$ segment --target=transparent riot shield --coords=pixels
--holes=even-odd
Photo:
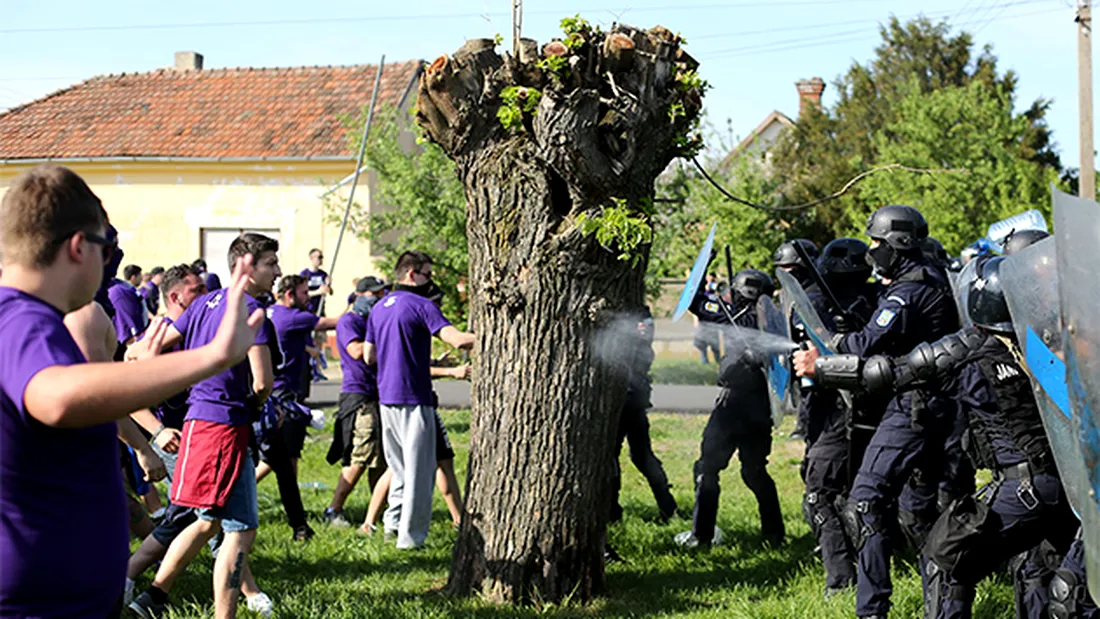
[[[1084,200],[1053,190],[1054,196],[1054,212],[1057,262],[1066,370],[1069,398],[1091,492],[1094,497],[1100,494],[1100,428],[1095,414],[1100,411],[1100,286],[1096,285],[1100,271],[1100,205],[1090,200]],[[1094,504],[1082,514],[1086,552],[1089,589],[1094,599],[1100,599],[1100,514]]]
[[[975,256],[962,269],[953,283],[957,308],[960,320],[960,325],[965,328],[974,326],[968,314],[968,296],[970,285],[977,277],[977,268],[979,264],[984,258],[979,256]]]
[[[832,354],[836,352],[830,344],[833,334],[826,327],[803,288],[795,278],[787,272],[777,268],[776,275],[781,286],[780,297],[784,315],[789,316],[792,309],[798,315],[805,327],[808,336],[822,354]]]
[[[1060,476],[1073,510],[1079,515],[1089,510],[1097,514],[1097,505],[1089,494],[1089,480],[1068,396],[1060,314],[1055,239],[1048,238],[1006,259],[1002,264],[1000,272],[1021,351],[1032,380],[1033,389]]]
[[[797,413],[797,404],[795,380],[790,363],[790,354],[780,351],[769,353],[765,369],[769,388],[769,397],[774,424],[778,426],[784,415]],[[769,296],[761,296],[758,300],[756,306],[759,327],[761,331],[788,339],[790,339],[789,322]]]

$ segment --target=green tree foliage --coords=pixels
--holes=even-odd
[[[1026,141],[1033,124],[1026,114],[1013,114],[1011,97],[1006,87],[973,82],[966,86],[950,86],[924,93],[914,77],[909,83],[910,89],[895,107],[895,119],[875,137],[874,144],[881,160],[919,168],[958,168],[967,172],[916,175],[902,172],[882,173],[870,176],[863,184],[863,195],[869,204],[904,203],[922,209],[934,234],[946,247],[958,249],[984,235],[989,223],[1031,208],[1038,208],[1050,217],[1049,184],[1057,180],[1057,170],[1035,160]],[[864,224],[862,213],[851,213],[851,226]]]
[[[455,174],[453,162],[433,143],[410,144],[414,125],[404,111],[391,110],[376,111],[365,159],[370,174],[376,181],[376,195],[372,196],[375,212],[357,202],[351,207],[348,229],[358,237],[371,242],[374,251],[384,254],[380,265],[387,280],[392,278],[392,268],[401,252],[408,250],[426,251],[434,260],[433,277],[445,293],[443,309],[446,316],[459,324],[464,324],[467,304],[458,291],[459,280],[467,277],[468,263],[466,232],[466,203],[463,189]],[[357,117],[343,119],[349,130],[349,143],[353,153],[359,148],[366,109]],[[327,216],[330,222],[340,224],[347,203],[334,197],[328,201]]]
[[[869,63],[856,63],[834,83],[839,99],[831,109],[808,109],[774,149],[774,175],[783,181],[779,189],[782,204],[801,204],[831,194],[860,173],[888,163],[923,163],[918,167],[949,168],[982,163],[976,147],[958,142],[968,138],[986,147],[985,157],[999,161],[998,173],[979,171],[949,181],[957,199],[948,202],[942,175],[924,175],[902,172],[891,172],[888,183],[876,178],[857,186],[840,198],[791,219],[793,233],[822,243],[836,237],[861,233],[867,214],[882,204],[909,201],[921,207],[932,222],[953,222],[965,216],[977,225],[994,222],[1001,215],[1043,205],[1043,192],[1021,194],[1015,208],[988,195],[994,190],[981,185],[1014,170],[1005,157],[1021,162],[1021,171],[1032,170],[1025,163],[1056,172],[1061,169],[1044,116],[1050,104],[1040,98],[1019,114],[1012,108],[1016,77],[1012,70],[1000,74],[989,46],[977,53],[970,35],[964,32],[952,36],[948,24],[922,18],[903,24],[894,18],[880,30],[883,40]],[[950,251],[957,251],[971,230],[956,228],[947,230],[954,240],[942,239]],[[926,112],[912,118],[924,101],[941,107],[939,113]],[[933,199],[924,196],[930,190],[946,197]],[[980,116],[989,122],[984,126],[969,119]],[[905,146],[904,140],[916,140],[920,145]],[[952,113],[953,103],[967,108]],[[933,223],[932,235],[942,235]]]

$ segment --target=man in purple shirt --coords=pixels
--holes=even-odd
[[[311,265],[308,269],[303,269],[299,275],[306,279],[308,283],[308,311],[314,314],[323,315],[321,307],[323,296],[331,295],[330,280],[329,275],[321,268],[323,263],[323,255],[320,249],[313,248],[309,255]]]
[[[130,604],[130,609],[145,619],[163,616],[168,594],[174,582],[206,542],[221,530],[226,534],[214,565],[213,582],[216,617],[234,617],[242,580],[248,572],[247,558],[258,527],[258,511],[254,465],[247,448],[252,420],[271,392],[273,381],[272,353],[268,345],[276,339],[270,321],[264,320],[243,361],[192,386],[170,499],[175,503],[196,509],[199,519],[175,537],[150,587]],[[227,307],[226,291],[218,290],[195,299],[169,329],[162,343],[169,347],[181,343],[186,351],[204,346],[215,337],[215,329]],[[255,266],[246,284],[245,300],[250,311],[263,311],[255,296],[270,290],[279,274],[277,241],[260,234],[245,233],[230,244],[229,263],[248,258]]]
[[[222,287],[220,279],[216,273],[210,272],[207,271],[207,264],[205,260],[201,258],[197,258],[192,265],[192,266],[200,271],[201,273],[208,291],[211,292],[221,289]]]
[[[142,298],[150,319],[154,318],[159,312],[160,302],[160,287],[163,281],[165,271],[164,267],[156,266],[149,273],[149,279],[138,288],[139,296]]]
[[[125,347],[131,345],[139,335],[144,332],[148,324],[148,316],[142,300],[138,295],[137,289],[125,281],[116,279],[110,283],[107,292],[115,311],[113,319],[117,337],[120,345],[117,358],[121,358],[125,351]],[[140,278],[140,269],[137,274]],[[126,267],[130,269],[133,265]]]
[[[307,349],[313,332],[329,330],[336,326],[337,318],[321,318],[306,310],[308,302],[307,282],[301,275],[286,275],[279,283],[276,303],[267,309],[268,318],[274,327],[282,360],[275,368],[274,391],[272,395],[277,406],[287,412],[277,435],[265,443],[260,455],[263,461],[257,471],[257,481],[273,470],[276,475],[281,499],[296,541],[307,541],[314,533],[307,523],[298,485],[297,471],[309,419],[303,416],[304,409],[296,405],[302,397],[308,356]]]
[[[431,338],[434,336],[459,349],[472,349],[475,339],[473,334],[461,332],[450,324],[436,305],[421,294],[431,286],[432,262],[428,254],[410,250],[399,257],[395,271],[396,290],[371,309],[364,340],[364,356],[368,364],[377,364],[377,379],[385,456],[393,475],[389,495],[389,507],[383,516],[386,530],[397,535],[397,548],[404,549],[423,547],[428,534],[436,464],[435,410],[431,376]]]
[[[87,363],[62,320],[65,313],[84,307],[93,300],[114,245],[106,237],[107,217],[100,201],[77,174],[60,166],[45,163],[17,176],[0,202],[0,244],[3,248],[0,295],[0,400],[0,616],[31,617],[106,617],[119,615],[128,553],[127,515],[119,466],[115,420],[158,402],[244,358],[263,315],[250,317],[243,307],[243,282],[251,268],[239,268],[224,320],[213,343],[201,349],[149,358],[166,331],[159,321],[150,332],[149,345],[136,345],[134,364]]]
[[[351,310],[340,317],[336,327],[336,339],[343,375],[338,411],[334,427],[334,438],[326,459],[331,464],[342,462],[342,469],[332,501],[322,517],[333,526],[344,527],[350,525],[343,513],[343,506],[364,472],[368,472],[369,489],[373,489],[386,469],[381,438],[382,434],[375,366],[366,365],[363,355],[366,321],[372,307],[385,295],[389,288],[382,280],[369,276],[358,280]]]

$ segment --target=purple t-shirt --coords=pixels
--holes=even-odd
[[[282,361],[275,369],[274,389],[285,390],[300,396],[303,390],[303,381],[308,360],[307,346],[310,342],[312,334],[320,318],[313,313],[276,304],[267,308],[267,317],[274,327],[282,357]]]
[[[347,312],[339,318],[336,328],[336,340],[343,373],[341,392],[362,394],[372,399],[378,399],[377,374],[374,366],[367,365],[363,359],[353,359],[347,351],[348,344],[356,341],[363,342],[365,338],[367,319],[353,312]]]
[[[139,297],[141,297],[148,312],[154,315],[158,313],[159,309],[160,294],[159,287],[150,280],[142,285],[138,290]]]
[[[166,428],[182,429],[183,422],[187,411],[187,402],[189,394],[189,388],[163,401],[150,410]],[[164,352],[174,352],[180,350],[180,346],[178,345],[170,349]],[[163,319],[168,326],[174,324],[170,318],[164,317]]]
[[[238,425],[250,423],[252,413],[246,407],[246,401],[251,392],[250,363],[245,359],[233,367],[199,382],[192,386],[188,401],[189,408],[185,420],[201,420],[229,425]],[[175,323],[174,327],[183,335],[183,348],[189,350],[208,344],[213,340],[225,312],[226,290],[218,290],[196,298]],[[274,331],[269,320],[264,320],[254,342],[257,345],[267,345],[275,341]],[[255,299],[246,294],[247,311],[251,313],[262,307]]]
[[[145,331],[148,323],[148,318],[143,302],[136,289],[124,281],[115,279],[108,288],[108,296],[115,310],[113,320],[118,342],[123,343],[132,337],[136,337]]]
[[[209,272],[205,274],[204,282],[208,291],[215,291],[221,289],[222,287],[219,276],[215,273]]]
[[[376,349],[379,404],[394,406],[432,406],[434,402],[430,372],[431,352],[431,338],[450,323],[430,300],[408,291],[397,291],[389,294],[376,304],[368,317],[365,342],[372,343]]]
[[[5,351],[0,357],[0,617],[105,617],[122,595],[129,550],[128,518],[121,477],[116,424],[112,422],[80,429],[49,428],[32,418],[24,409],[24,393],[32,378],[47,367],[82,364],[86,360],[63,323],[62,313],[39,299],[10,288],[0,287],[0,346]]]
[[[314,271],[308,268],[301,271],[300,276],[307,279],[308,289],[311,293],[323,286],[328,278],[328,274],[324,270],[320,269]],[[309,300],[308,311],[312,313],[317,314],[320,307],[322,296],[312,296]]]

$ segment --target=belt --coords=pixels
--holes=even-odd
[[[1023,462],[998,469],[995,476],[1003,480],[1009,480],[1030,479],[1034,474],[1028,462]]]

